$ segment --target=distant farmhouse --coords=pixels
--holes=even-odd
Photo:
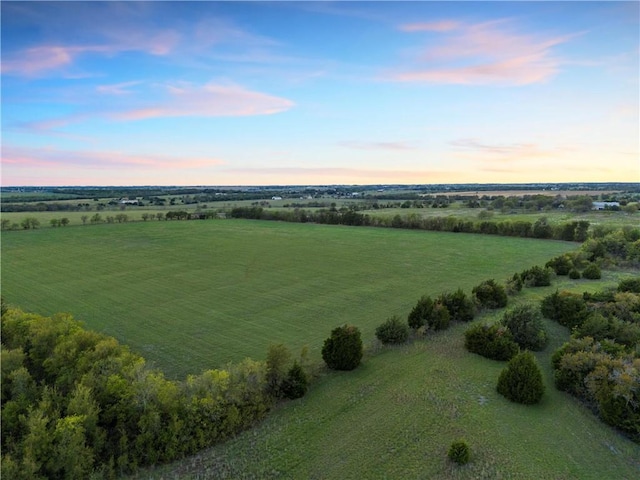
[[[126,199],[122,199],[118,202],[122,205],[138,205],[139,203],[140,202],[136,199],[134,200]]]
[[[594,210],[598,210],[619,209],[620,205],[620,203],[619,202],[611,201],[594,201],[592,205],[592,209]]]

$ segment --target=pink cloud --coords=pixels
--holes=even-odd
[[[407,32],[434,31],[444,33],[441,43],[424,48],[420,54],[415,57],[413,66],[405,68],[388,76],[391,80],[403,82],[419,82],[452,84],[497,85],[524,85],[546,81],[558,73],[563,62],[552,54],[552,48],[568,41],[579,34],[566,35],[547,38],[522,33],[513,29],[511,20],[507,18],[479,24],[467,25],[451,22],[439,22],[432,24],[410,24],[400,28]]]
[[[11,73],[23,76],[34,76],[46,71],[57,69],[71,64],[77,55],[91,51],[105,51],[104,47],[94,46],[75,47],[52,45],[46,45],[37,47],[30,48],[2,61],[2,74]]]
[[[184,85],[167,87],[168,97],[155,104],[122,112],[113,113],[108,116],[114,119],[127,121],[161,117],[200,116],[206,117],[219,116],[244,116],[273,114],[285,111],[293,107],[294,103],[287,99],[245,89],[239,86],[224,86],[210,83],[203,86]]]
[[[66,150],[50,147],[21,147],[6,145],[2,147],[2,159],[4,170],[12,171],[16,169],[45,168],[58,168],[65,169],[69,168],[108,169],[127,169],[141,167],[148,169],[160,169],[164,170],[218,166],[225,164],[221,159],[202,157],[177,157],[162,155],[155,155],[133,154],[116,151],[84,151]],[[8,172],[3,172],[5,177]]]
[[[104,85],[100,85],[95,88],[98,93],[113,95],[123,95],[132,93],[131,87],[138,85],[142,83],[142,81],[130,81],[114,84]]]

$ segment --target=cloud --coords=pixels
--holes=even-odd
[[[294,103],[287,99],[245,89],[239,86],[227,86],[210,83],[203,86],[194,86],[189,84],[174,86],[167,86],[167,97],[153,105],[147,105],[140,108],[108,114],[110,118],[127,121],[161,117],[199,116],[204,117],[267,115],[285,111],[293,107]]]
[[[341,141],[338,145],[348,148],[363,150],[383,150],[402,151],[415,150],[415,147],[405,142],[372,142],[350,141]]]
[[[488,154],[494,157],[509,157],[509,159],[518,158],[545,157],[549,157],[555,155],[551,151],[541,149],[538,145],[531,143],[495,144],[484,143],[474,138],[463,138],[448,142],[454,147],[475,153]]]
[[[128,169],[132,168],[159,169],[165,170],[217,166],[225,164],[221,159],[202,157],[178,157],[162,155],[150,155],[126,153],[117,151],[88,151],[66,150],[49,147],[24,147],[4,145],[2,151],[3,172],[6,176],[8,171],[12,171],[16,169],[49,168],[74,169],[81,168],[107,170],[112,169]]]
[[[122,95],[131,94],[133,91],[129,88],[138,85],[142,83],[142,81],[128,81],[114,84],[104,85],[100,85],[95,88],[98,93],[112,95]]]
[[[563,61],[552,54],[553,47],[565,43],[579,34],[566,35],[550,37],[530,35],[516,29],[511,19],[501,19],[477,24],[464,24],[453,21],[408,24],[400,26],[401,30],[410,33],[428,31],[441,33],[443,37],[440,43],[428,45],[415,56],[412,66],[402,68],[386,77],[391,80],[401,82],[418,82],[443,84],[498,85],[517,86],[545,82],[558,73]]]

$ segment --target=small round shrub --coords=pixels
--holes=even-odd
[[[448,309],[442,304],[436,301],[432,310],[431,314],[427,320],[427,324],[429,328],[435,331],[444,330],[448,328],[450,323],[450,315]]]
[[[361,333],[357,327],[349,325],[345,325],[332,330],[330,337],[325,340],[322,350],[322,357],[329,368],[337,370],[353,370],[359,365],[363,355],[363,346],[361,338]]]
[[[508,301],[506,290],[503,286],[498,284],[492,279],[483,282],[473,288],[472,293],[481,308],[494,309],[501,308],[506,306]]]
[[[582,278],[581,277],[580,271],[575,268],[574,268],[570,270],[568,275],[570,279],[574,279],[574,280]]]
[[[518,354],[510,360],[507,366],[500,374],[497,385],[497,391],[508,399],[513,402],[529,405],[537,403],[540,401],[544,393],[545,388],[541,371],[533,354],[527,350]]]
[[[524,283],[528,287],[532,287],[549,286],[551,283],[551,272],[554,271],[550,268],[543,268],[539,266],[534,266],[529,269],[522,272],[521,277]]]
[[[523,287],[523,281],[519,273],[515,273],[511,278],[506,281],[506,290],[508,295],[515,295],[521,291]]]
[[[560,292],[556,292],[544,298],[541,304],[541,312],[545,317],[556,321],[560,324],[571,329],[579,325],[586,319],[589,314],[586,302],[582,295],[572,293],[566,291]]]
[[[570,271],[573,267],[573,263],[569,255],[565,254],[554,258],[546,263],[544,267],[553,269],[557,275],[568,275]]]
[[[513,340],[523,349],[527,349],[535,351],[543,350],[547,344],[548,338],[542,319],[542,315],[537,307],[531,304],[524,304],[515,307],[507,311],[503,316],[500,323],[508,329],[513,336]]]
[[[513,341],[511,332],[506,328],[499,324],[490,325],[478,324],[469,328],[465,333],[465,347],[469,352],[478,354],[490,359],[502,361],[509,360],[517,354],[519,350],[518,345]]]
[[[308,389],[308,376],[296,360],[281,384],[281,391],[284,397],[291,399],[295,399],[303,397],[306,393]]]
[[[601,277],[601,270],[596,264],[592,263],[589,265],[583,270],[582,275],[583,278],[594,280],[602,278]]]
[[[474,302],[459,288],[458,290],[452,293],[443,293],[438,298],[439,302],[443,304],[449,312],[451,321],[460,321],[467,322],[472,321],[476,313]]]
[[[430,297],[425,295],[419,299],[417,303],[409,314],[408,319],[408,325],[413,329],[417,329],[422,327],[426,324],[428,316],[430,316],[433,309],[433,301]]]
[[[407,341],[409,334],[409,326],[405,323],[397,316],[392,316],[376,328],[375,333],[376,337],[384,344],[401,344]]]
[[[467,444],[464,440],[460,440],[452,443],[448,451],[448,458],[453,462],[459,465],[463,465],[469,462],[470,458],[470,450]]]

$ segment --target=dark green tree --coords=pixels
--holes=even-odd
[[[459,288],[454,293],[443,293],[438,299],[447,309],[450,315],[451,321],[459,321],[468,322],[474,319],[475,313],[475,306],[473,301]]]
[[[496,283],[494,279],[489,279],[474,287],[472,291],[474,297],[481,308],[494,309],[505,307],[508,301],[506,290],[502,285]]]
[[[283,396],[289,399],[295,399],[303,397],[306,393],[308,389],[308,384],[309,382],[307,374],[298,362],[295,360],[293,365],[289,370],[286,377],[282,383],[281,388]]]
[[[363,354],[363,347],[360,330],[357,327],[349,325],[335,328],[331,333],[331,336],[325,340],[322,350],[322,357],[329,368],[337,370],[353,370],[360,364]]]
[[[501,320],[501,324],[508,328],[512,335],[514,340],[521,348],[536,351],[543,350],[547,344],[548,338],[539,308],[531,304],[523,304],[506,311]]]
[[[433,309],[434,303],[430,297],[425,295],[420,298],[417,303],[414,307],[409,314],[408,319],[408,326],[414,329],[417,329],[423,326],[427,323],[427,319],[431,316],[431,313]]]
[[[376,328],[375,335],[382,343],[389,344],[399,344],[404,343],[407,341],[409,334],[409,326],[401,320],[399,316],[392,316]]]
[[[459,440],[452,443],[448,451],[448,458],[455,463],[459,465],[463,465],[469,462],[470,458],[470,451],[467,443],[463,440]]]
[[[506,367],[500,374],[497,385],[497,392],[514,402],[529,405],[537,403],[540,401],[544,393],[545,388],[541,371],[533,354],[528,351],[523,351],[511,359]]]

